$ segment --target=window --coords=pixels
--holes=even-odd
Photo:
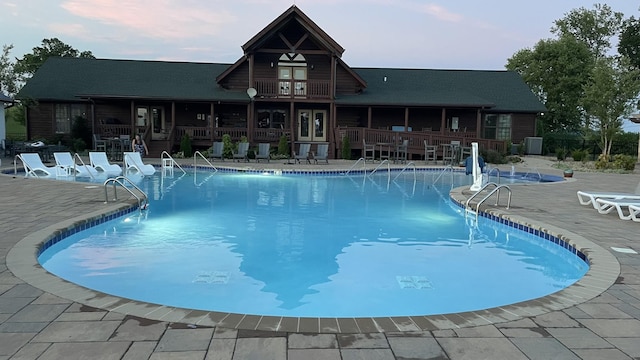
[[[484,139],[509,140],[511,137],[511,114],[486,114],[484,121]]]
[[[86,107],[81,104],[56,104],[55,109],[55,132],[58,134],[67,134],[71,133],[71,129],[74,121],[77,117],[81,117],[86,118]]]

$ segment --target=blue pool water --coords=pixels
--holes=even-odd
[[[324,317],[364,317],[425,315],[469,311],[494,307],[540,297],[557,291],[575,282],[586,273],[589,265],[565,249],[546,240],[485,219],[465,218],[458,207],[450,202],[448,192],[453,187],[469,183],[468,177],[463,175],[442,176],[440,185],[432,185],[438,172],[404,173],[394,180],[395,175],[313,176],[290,175],[286,176],[251,174],[200,172],[183,176],[155,176],[142,179],[139,184],[150,196],[149,210],[102,224],[64,239],[41,254],[39,260],[45,269],[69,281],[103,292],[140,301],[194,309],[277,316]]]

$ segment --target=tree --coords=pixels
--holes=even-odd
[[[20,77],[25,78],[31,77],[48,58],[53,56],[68,57],[95,58],[91,51],[83,51],[81,52],[64,43],[55,37],[51,39],[43,39],[42,46],[33,48],[33,53],[26,54],[20,59],[18,59],[14,67],[14,70]]]
[[[640,69],[640,19],[635,19],[633,16],[624,22],[621,33],[619,37],[618,50],[619,54],[628,57],[632,66],[636,68]]]
[[[593,64],[593,57],[587,46],[572,36],[564,36],[559,39],[549,39],[539,41],[534,48],[521,50],[508,59],[506,68],[519,73],[532,90],[546,106],[548,110],[541,119],[542,133],[558,131],[578,131],[583,125],[583,115],[581,107],[581,99],[583,95],[583,86],[587,83]]]
[[[586,112],[600,132],[600,142],[603,158],[609,157],[614,137],[621,132],[622,122],[622,117],[629,114],[634,108],[635,99],[640,91],[640,83],[637,79],[640,75],[640,69],[630,69],[627,58],[622,57],[618,62],[613,58],[601,58],[597,60],[591,74],[590,81],[584,88],[584,94],[583,105]]]
[[[624,14],[619,12],[613,12],[609,5],[595,4],[593,10],[588,10],[583,7],[572,10],[561,19],[555,21],[551,31],[561,37],[569,35],[586,44],[596,58],[605,57],[611,46],[611,38],[619,33],[622,28]]]
[[[14,65],[10,58],[10,53],[13,48],[13,44],[9,45],[3,45],[2,54],[0,57],[0,92],[4,93],[10,96],[14,96],[17,92],[18,84],[18,80],[16,74],[14,70]]]

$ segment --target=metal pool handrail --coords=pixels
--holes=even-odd
[[[197,167],[197,156],[199,156],[210,166],[217,172],[218,170],[200,151],[196,151],[194,154],[194,172]]]
[[[186,172],[171,156],[167,151],[163,151],[161,154],[162,167],[163,169],[167,167],[171,168],[175,165],[176,166],[186,174]],[[166,154],[167,158],[164,158]]]
[[[140,212],[148,207],[148,198],[147,194],[128,178],[122,175],[115,178],[110,178],[104,181],[105,197],[105,203],[109,203],[108,194],[108,186],[110,183],[113,184],[114,194],[114,201],[117,200],[116,184],[121,186],[134,197],[137,199]],[[140,197],[124,184],[123,180],[127,182],[143,196]]]
[[[416,166],[414,162],[408,162],[405,167],[403,167],[401,171],[395,176],[393,180],[395,181],[409,166],[413,166],[414,180],[415,182],[416,178]]]
[[[348,175],[352,169],[353,170],[361,161],[363,164],[363,171],[366,175],[366,162],[365,158],[362,157],[358,159],[355,164],[350,167],[343,175]]]

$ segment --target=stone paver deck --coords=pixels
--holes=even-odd
[[[511,359],[640,359],[640,258],[638,254],[613,251],[611,247],[640,250],[640,223],[619,220],[615,214],[600,215],[592,208],[579,205],[576,190],[633,191],[640,180],[637,172],[632,174],[575,173],[573,180],[557,184],[513,186],[512,208],[489,208],[486,212],[548,231],[559,237],[566,238],[580,250],[595,257],[591,260],[597,269],[569,291],[516,306],[506,308],[506,312],[487,311],[480,314],[454,314],[426,319],[394,318],[384,321],[368,319],[288,323],[290,319],[258,318],[245,317],[217,319],[199,312],[183,312],[137,304],[88,291],[45,274],[34,263],[35,244],[50,235],[52,230],[71,226],[80,219],[124,208],[127,203],[103,204],[104,189],[83,184],[0,175],[0,339],[0,359],[248,359]],[[232,164],[238,166],[311,169],[312,165],[286,165],[273,161],[269,163]],[[330,165],[317,165],[321,168],[349,169],[354,162],[330,161]],[[451,194],[462,202],[470,193],[457,188]],[[539,170],[545,173],[560,174],[558,170]],[[6,169],[11,159],[2,159]]]

